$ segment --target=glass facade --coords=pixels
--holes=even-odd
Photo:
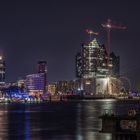
[[[45,90],[46,87],[45,82],[45,74],[43,73],[37,73],[39,74],[35,74],[27,75],[26,78],[27,89],[29,93],[32,92],[32,93],[39,92],[43,94]]]
[[[88,44],[84,44],[82,48],[83,62],[83,77],[86,78],[91,78],[96,77],[96,75],[100,68],[102,68],[104,59],[104,51],[102,47],[100,47],[96,39],[95,39]]]
[[[77,54],[76,57],[76,74],[77,78],[84,80],[82,81],[83,89],[87,95],[100,94],[108,94],[114,92],[114,93],[118,93],[119,92],[119,88],[118,83],[116,77],[120,76],[119,75],[120,62],[120,58],[113,53],[111,53],[109,59],[105,46],[103,45],[99,45],[95,37],[91,42],[83,44],[81,53]]]
[[[78,78],[82,78],[83,73],[82,64],[82,58],[81,53],[77,53],[76,58],[76,77]]]

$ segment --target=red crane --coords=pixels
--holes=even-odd
[[[109,18],[105,24],[101,24],[103,28],[106,28],[107,30],[107,49],[108,59],[109,61],[110,49],[110,33],[111,29],[126,29],[126,27],[125,26],[112,24],[111,20]]]
[[[98,33],[96,32],[91,31],[93,30],[87,29],[86,30],[87,34],[88,33],[90,37],[90,42],[92,38],[92,35],[96,35],[97,37]]]

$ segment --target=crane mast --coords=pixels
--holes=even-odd
[[[110,35],[111,29],[119,29],[123,30],[127,28],[125,26],[113,24],[109,18],[106,23],[102,24],[101,24],[103,28],[106,28],[107,32],[107,49],[106,47],[107,51],[107,58],[108,56],[107,61],[107,65],[109,68],[110,54]]]

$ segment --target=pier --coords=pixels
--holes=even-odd
[[[100,131],[102,133],[111,133],[112,135],[112,140],[140,140],[140,109],[138,108],[135,109],[133,108],[129,109],[115,110],[105,110],[101,116],[98,117],[102,120],[102,127]]]

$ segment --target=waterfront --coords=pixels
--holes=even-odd
[[[83,101],[61,102],[56,102],[41,104],[26,104],[18,103],[4,104],[0,104],[0,139],[5,140],[11,139],[20,140],[57,140],[97,140],[95,139],[102,140],[111,140],[111,134],[103,134],[98,132],[101,128],[101,121],[97,117],[106,109],[119,109],[123,107],[125,108],[135,107],[139,107],[139,101],[118,101],[110,99],[104,100],[89,100]]]

